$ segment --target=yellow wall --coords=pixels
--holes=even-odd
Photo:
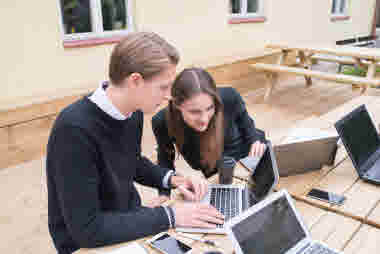
[[[277,0],[262,0],[264,4],[264,13],[268,20],[264,23],[228,24],[228,0],[203,0],[183,1],[163,0],[159,1],[145,0],[134,0],[134,22],[137,30],[145,30],[157,32],[177,46],[180,51],[182,59],[180,68],[190,65],[212,66],[250,57],[263,48],[266,42],[299,42],[330,43],[355,36],[369,35],[371,30],[375,0],[349,0],[350,20],[333,22],[330,21],[331,0],[324,1],[302,0],[281,1]],[[105,45],[86,48],[64,49],[62,43],[58,6],[59,0],[36,1],[13,0],[0,2],[0,18],[2,37],[0,74],[2,78],[2,92],[0,96],[0,109],[10,108],[59,96],[75,94],[91,87],[96,87],[98,81],[106,78],[108,61],[113,45]]]

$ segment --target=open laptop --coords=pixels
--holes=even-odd
[[[271,192],[278,182],[279,177],[277,167],[276,160],[271,143],[268,141],[266,149],[259,162],[254,173],[250,174],[249,180],[246,186],[234,185],[226,185],[214,184],[209,186],[209,190],[202,202],[210,204],[217,208],[225,217],[225,222],[236,216],[266,197]],[[224,225],[217,225],[217,228],[213,229],[204,228],[182,227],[177,227],[176,231],[189,232],[206,233],[225,234]]]
[[[283,144],[274,146],[274,150],[276,157],[280,176],[282,177],[299,174],[321,169],[323,165],[334,165],[335,156],[337,151],[337,143],[339,136],[335,135],[333,136],[323,137]]]
[[[341,138],[342,142],[346,149],[360,178],[369,182],[377,184],[380,184],[380,139],[376,129],[364,104],[362,105],[351,112],[335,123],[335,127]]]
[[[255,254],[259,253],[274,254],[313,254],[317,253],[330,254],[337,254],[342,252],[333,250],[326,245],[320,242],[314,241],[311,237],[309,232],[302,220],[294,205],[290,196],[286,190],[282,190],[272,194],[262,201],[226,223],[225,229],[234,246],[235,253],[240,254]]]

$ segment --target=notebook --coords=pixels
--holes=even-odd
[[[361,105],[335,123],[335,127],[339,134],[343,144],[347,151],[360,178],[371,183],[380,184],[380,138],[375,126],[372,121],[365,105]]]
[[[255,204],[267,196],[271,192],[278,182],[279,177],[277,167],[276,160],[271,143],[268,142],[265,151],[260,160],[256,168],[255,172],[250,174],[248,183],[244,186],[232,185],[226,185],[214,184],[209,186],[209,190],[205,197],[201,202],[210,204],[217,208],[225,217],[225,221],[231,219]],[[225,234],[224,225],[217,225],[217,228],[213,229],[204,228],[182,227],[177,227],[176,230],[183,232],[211,233],[220,234]]]
[[[272,194],[265,199],[261,201],[238,216],[226,223],[225,229],[234,246],[235,253],[240,254],[255,254],[259,253],[274,254],[337,254],[341,252],[332,249],[323,243],[312,240],[310,233],[303,222],[298,212],[297,212],[290,196],[286,190],[282,190]]]

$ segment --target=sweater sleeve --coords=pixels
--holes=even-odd
[[[169,169],[154,164],[144,156],[140,156],[139,161],[139,166],[138,166],[136,174],[135,181],[143,185],[149,186],[154,188],[163,189],[164,189],[163,182],[164,178],[169,171]]]
[[[170,169],[175,171],[175,167],[174,163],[175,157],[175,153],[172,151],[175,151],[173,141],[169,136],[163,112],[162,111],[155,115],[152,119],[152,128],[156,139],[157,145],[157,160],[159,166]],[[159,195],[165,195],[170,196],[170,189],[159,189]]]
[[[89,134],[79,128],[69,126],[53,130],[52,137],[49,141],[50,150],[48,155],[53,167],[48,168],[53,178],[55,185],[59,203],[66,225],[71,236],[80,248],[89,248],[133,240],[167,230],[169,227],[169,219],[163,207],[152,208],[140,207],[129,212],[109,212],[102,210],[99,198],[99,187],[100,179],[99,170],[97,167],[97,154],[95,142],[93,142]]]

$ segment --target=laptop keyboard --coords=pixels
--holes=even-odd
[[[380,149],[379,149],[374,153],[372,154],[364,164],[363,167],[364,169],[368,170],[373,166],[380,156]]]
[[[213,188],[211,189],[210,198],[210,204],[213,206],[220,212],[225,216],[225,221],[227,221],[232,218],[239,214],[239,209],[239,188],[221,188],[217,187],[219,188]],[[216,227],[223,227],[223,225],[219,225]]]
[[[321,244],[317,243],[315,243],[303,252],[302,254],[338,254],[338,253],[328,248]]]

